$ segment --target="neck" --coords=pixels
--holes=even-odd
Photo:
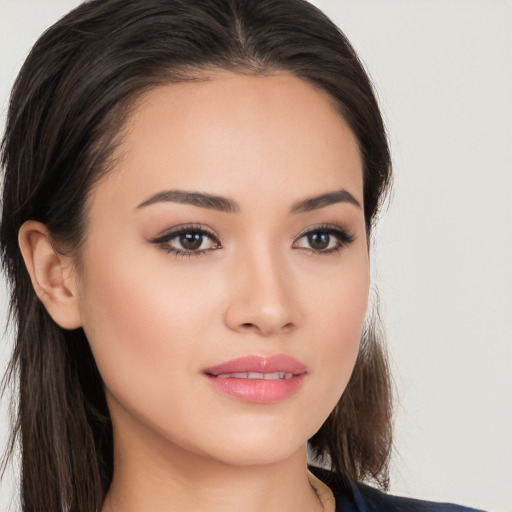
[[[182,512],[194,512],[206,510],[210,512],[274,512],[286,510],[301,512],[322,512],[323,507],[316,492],[308,478],[306,447],[301,447],[287,459],[261,464],[234,465],[188,451],[171,443],[167,440],[154,436],[150,439],[140,432],[135,437],[114,429],[115,451],[113,480],[102,512],[142,512],[148,510],[155,512],[166,512],[178,510]]]

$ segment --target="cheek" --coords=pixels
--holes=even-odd
[[[344,345],[353,345],[358,343],[367,309],[369,288],[369,267],[366,251],[361,250],[348,254],[339,269],[332,272],[322,280],[324,286],[308,299],[312,306],[310,315],[312,319],[325,334],[322,338],[334,350],[342,350]]]
[[[312,308],[311,316],[316,324],[318,333],[315,346],[315,356],[318,363],[314,365],[321,374],[320,378],[322,399],[317,405],[321,410],[318,415],[327,417],[338,401],[345,389],[352,372],[358,353],[363,325],[367,310],[369,283],[368,265],[366,257],[362,254],[361,259],[346,267],[346,271],[340,272],[336,279],[332,279],[328,286],[324,289],[324,293],[311,297]]]
[[[182,373],[196,367],[193,346],[202,338],[202,334],[214,313],[215,303],[214,290],[209,286],[205,286],[201,293],[191,293],[191,281],[187,279],[175,279],[171,272],[162,272],[152,259],[134,258],[124,258],[122,254],[102,254],[102,258],[89,257],[88,270],[84,278],[84,296],[82,302],[82,316],[84,329],[105,384],[113,394],[123,394],[130,382],[153,382],[156,388],[160,386],[167,388],[177,366]]]

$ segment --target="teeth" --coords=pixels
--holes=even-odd
[[[290,379],[293,375],[293,373],[277,372],[270,373],[250,372],[238,372],[236,373],[232,373],[220,374],[216,376],[219,378],[231,378],[248,379],[255,380],[253,379],[265,380],[269,380]]]

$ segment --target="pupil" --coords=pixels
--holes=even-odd
[[[330,235],[325,233],[314,233],[309,235],[308,236],[308,241],[311,247],[316,250],[321,250],[325,249],[329,246],[330,240]]]
[[[180,242],[182,247],[186,250],[197,250],[201,246],[202,242],[202,235],[197,233],[187,233],[180,236]]]

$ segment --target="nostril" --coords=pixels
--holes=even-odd
[[[254,331],[252,330],[260,331],[263,333],[269,334],[275,330],[270,328],[268,332],[257,324],[257,323],[246,322],[241,324],[240,323],[240,328],[245,331]],[[292,322],[288,322],[279,329],[284,333],[289,332],[294,328],[294,324]]]
[[[287,333],[293,330],[294,326],[295,325],[291,322],[290,322],[286,324],[285,324],[281,329],[283,333]]]

